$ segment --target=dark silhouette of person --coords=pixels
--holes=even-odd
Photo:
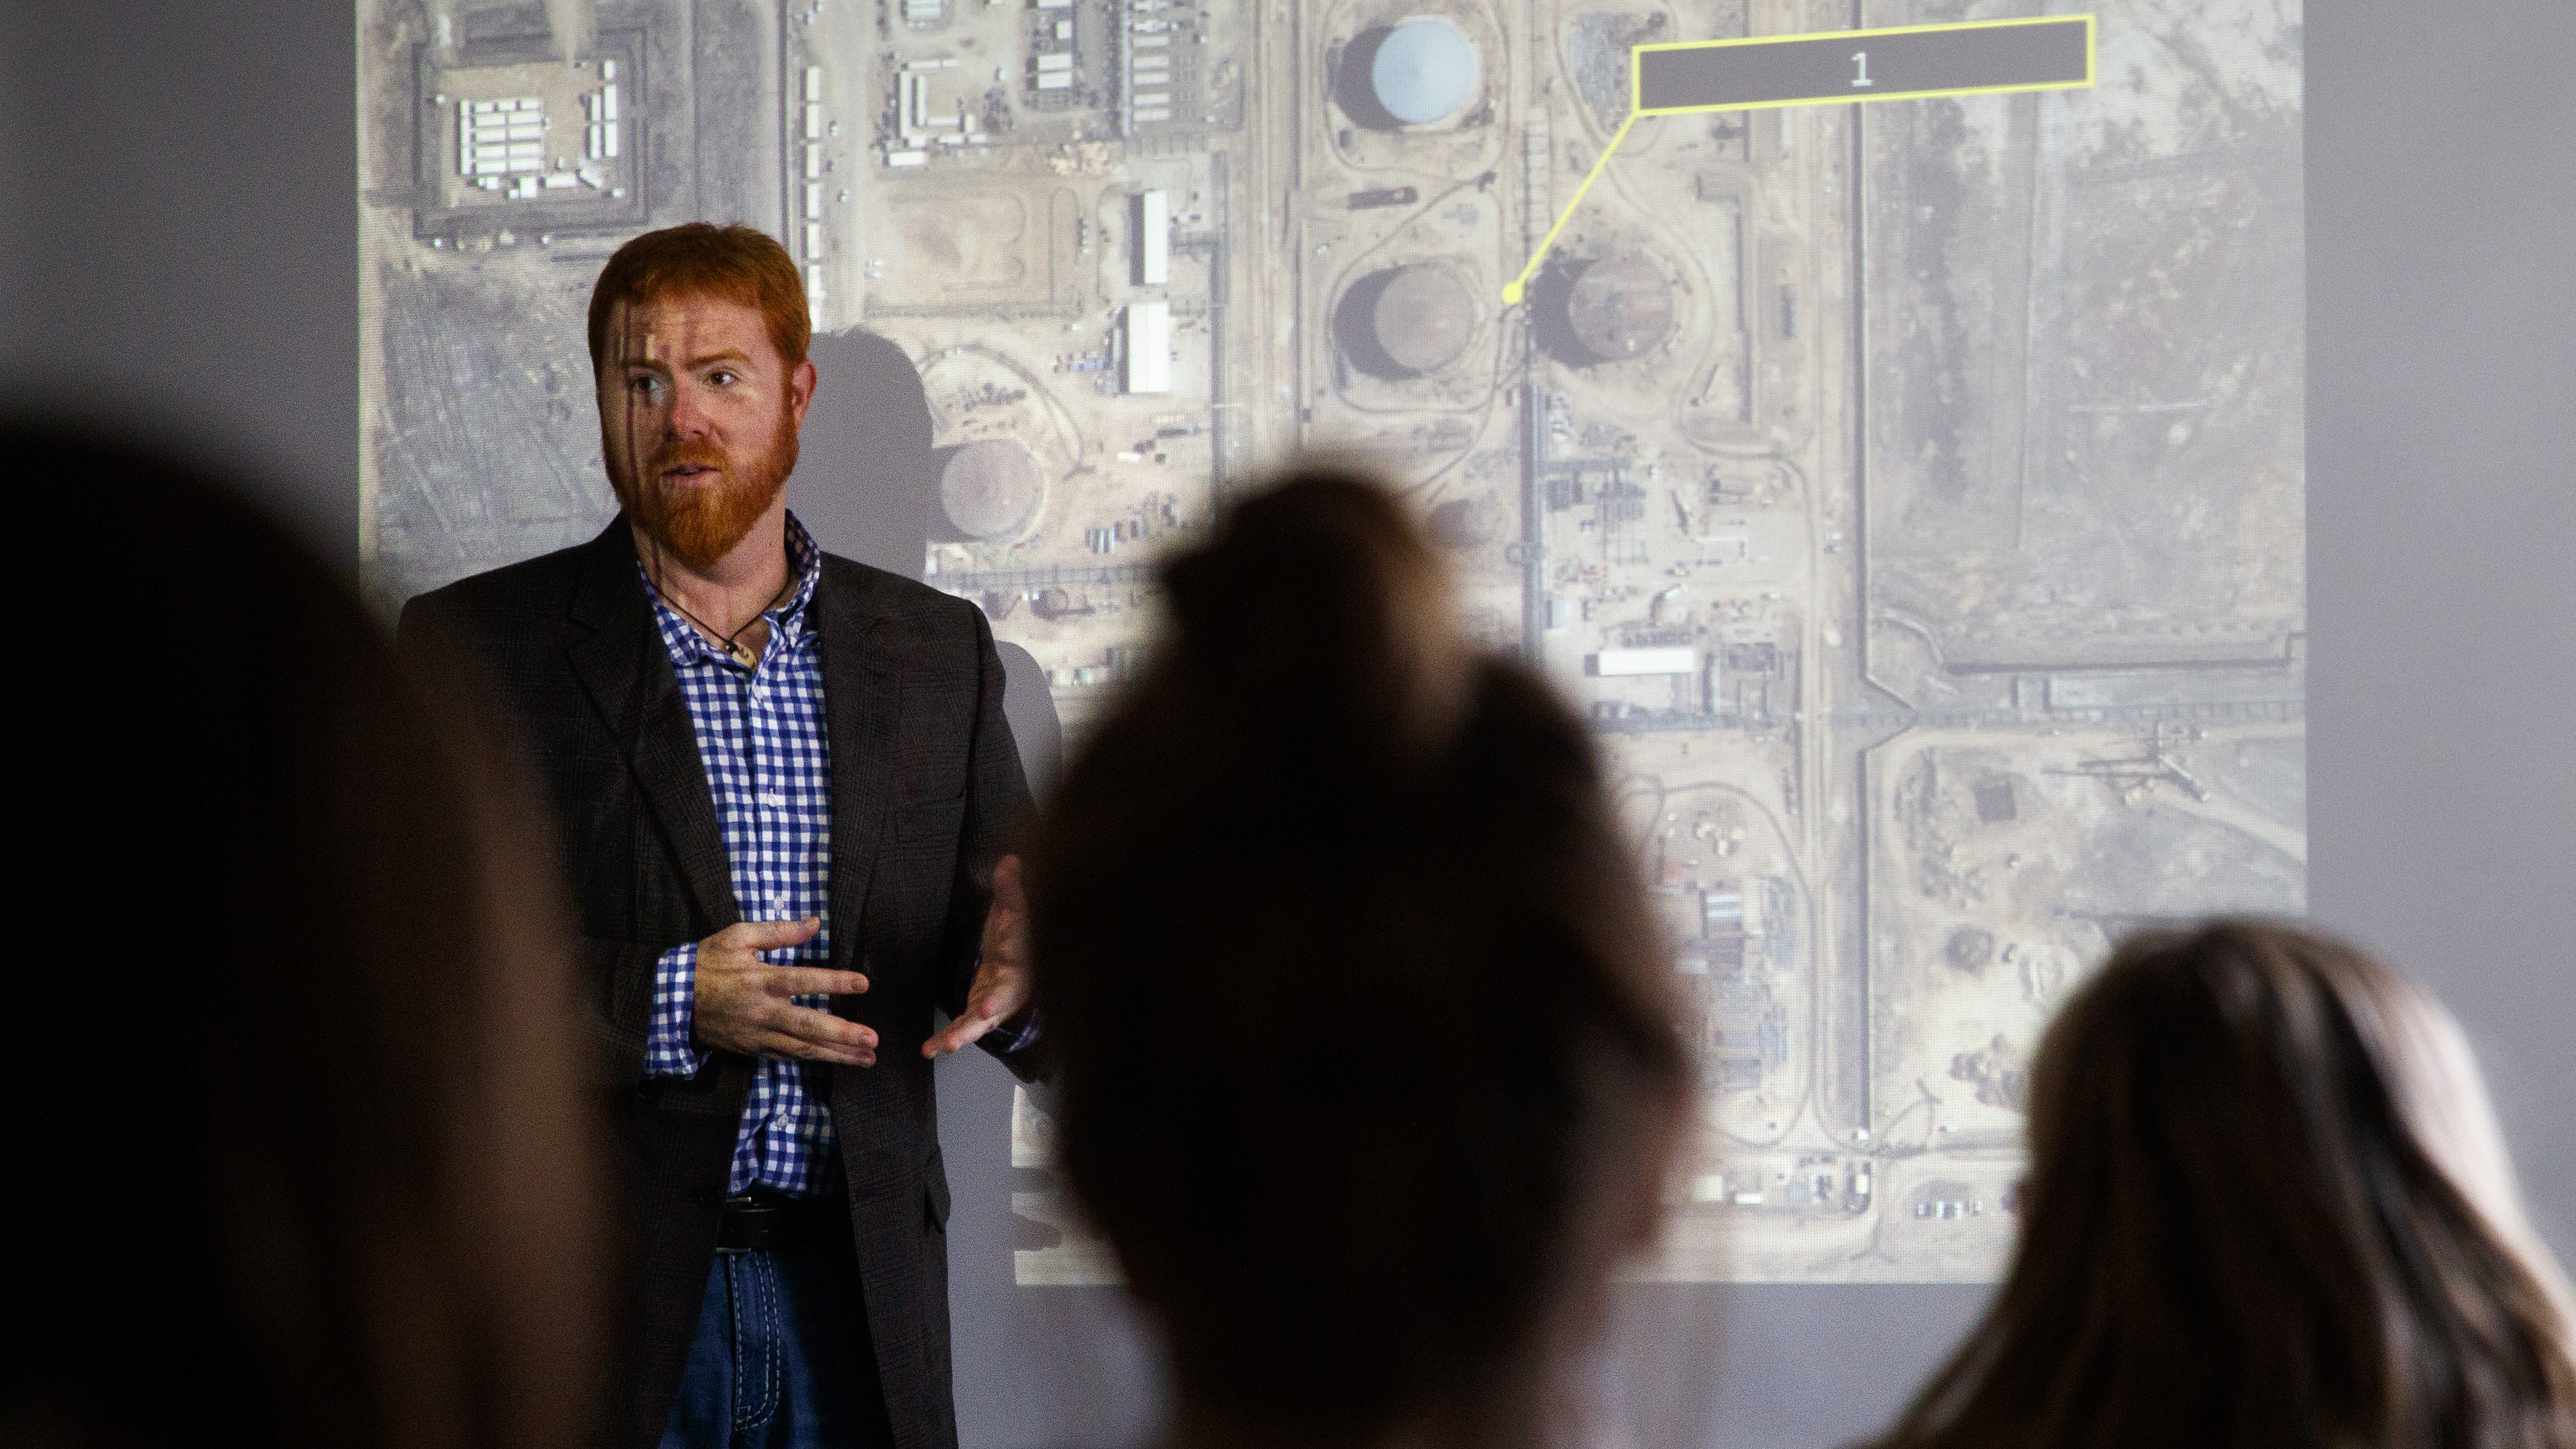
[[[800,458],[789,483],[791,506],[823,549],[910,578],[921,579],[938,504],[939,471],[926,392],[920,373],[900,346],[876,333],[854,330],[813,336],[808,355],[818,374],[816,395],[803,425]],[[1060,760],[1062,726],[1043,670],[1025,648],[997,639],[1006,677],[1005,708],[1032,792],[1043,798]]]
[[[1166,1349],[1175,1393],[1167,1442],[1197,1449],[1380,1449],[1391,1444],[1486,1449],[1569,1442],[1570,1368],[1601,1330],[1613,1268],[1652,1241],[1692,1101],[1687,1055],[1673,1028],[1665,952],[1607,798],[1593,740],[1574,713],[1520,663],[1475,654],[1460,633],[1433,548],[1389,492],[1359,475],[1310,470],[1234,506],[1208,541],[1164,565],[1172,632],[1070,764],[1026,862],[1031,958],[1057,1106],[1059,1161],[1087,1218],[1105,1234]]]
[[[2357,949],[2297,926],[2227,920],[2129,937],[2048,1029],[2034,1066],[2022,1229],[2013,1263],[1986,1316],[1905,1412],[1878,1449],[2166,1449],[2335,1449],[2360,1445],[2532,1449],[2576,1443],[2576,1362],[2570,1362],[2566,1282],[2528,1222],[2475,1062],[2458,1027],[2430,997]]]
[[[0,449],[43,481],[18,500],[20,533],[80,562],[77,618],[27,749],[62,796],[23,821],[20,883],[31,947],[17,953],[10,993],[12,1068],[23,1098],[0,1122],[23,1238],[10,1275],[23,1333],[0,1359],[0,1444],[556,1447],[587,1443],[599,1420],[611,1297],[602,1134],[550,845],[519,804],[532,795],[459,697],[398,658],[347,582],[205,467],[87,436],[0,423]]]

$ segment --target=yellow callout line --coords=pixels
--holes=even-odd
[[[1554,224],[1541,241],[1521,273],[1503,288],[1502,297],[1506,305],[1515,305],[1523,300],[1528,282],[1534,277],[1561,232],[1588,191],[1601,174],[1630,128],[1640,116],[1633,108],[1608,143]]]

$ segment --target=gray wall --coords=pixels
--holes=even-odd
[[[2576,8],[2551,0],[2451,5],[2337,0],[2312,19],[2310,62],[2310,518],[2313,633],[2310,739],[2313,912],[2417,973],[2462,1015],[2485,1060],[2533,1202],[2562,1259],[2576,1261],[2576,914],[2576,511],[2576,108],[2565,73],[2576,44]]]
[[[0,271],[0,400],[192,440],[220,451],[352,567],[357,533],[358,377],[354,6],[317,0],[244,6],[155,4],[145,0],[66,4],[0,0]]]
[[[2314,6],[2309,31],[2311,802],[2313,913],[2407,965],[2455,1004],[2484,1053],[2543,1228],[2576,1259],[2576,1058],[2562,1041],[2576,1015],[2569,821],[2576,816],[2576,475],[2576,202],[2576,108],[2559,72],[2576,45],[2576,9],[2554,0],[2427,7],[2412,0],[2334,0]],[[229,7],[8,2],[0,25],[0,394],[199,438],[248,468],[345,561],[355,561],[357,427],[352,22],[346,0],[290,0],[238,21]],[[1634,1293],[1604,1385],[1628,1404],[1641,1445],[1823,1445],[1877,1425],[1977,1308],[1976,1290],[1747,1288]],[[1133,1436],[1152,1399],[1145,1357],[1110,1295],[1012,1291],[997,1071],[969,1060],[943,1086],[959,1193],[959,1403],[970,1446],[1095,1445]]]

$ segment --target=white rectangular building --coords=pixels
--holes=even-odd
[[[1170,243],[1171,226],[1168,193],[1156,187],[1139,193],[1131,212],[1133,282],[1146,286],[1164,286],[1169,284]]]
[[[1698,650],[1690,646],[1606,649],[1590,657],[1588,673],[1598,677],[1626,677],[1694,674],[1699,666]]]
[[[1129,394],[1168,394],[1171,390],[1171,316],[1168,302],[1133,302],[1124,309],[1124,335],[1125,391]]]

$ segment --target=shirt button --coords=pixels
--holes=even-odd
[[[764,792],[758,797],[760,805],[772,809],[785,809],[786,801],[783,795],[775,792]]]

